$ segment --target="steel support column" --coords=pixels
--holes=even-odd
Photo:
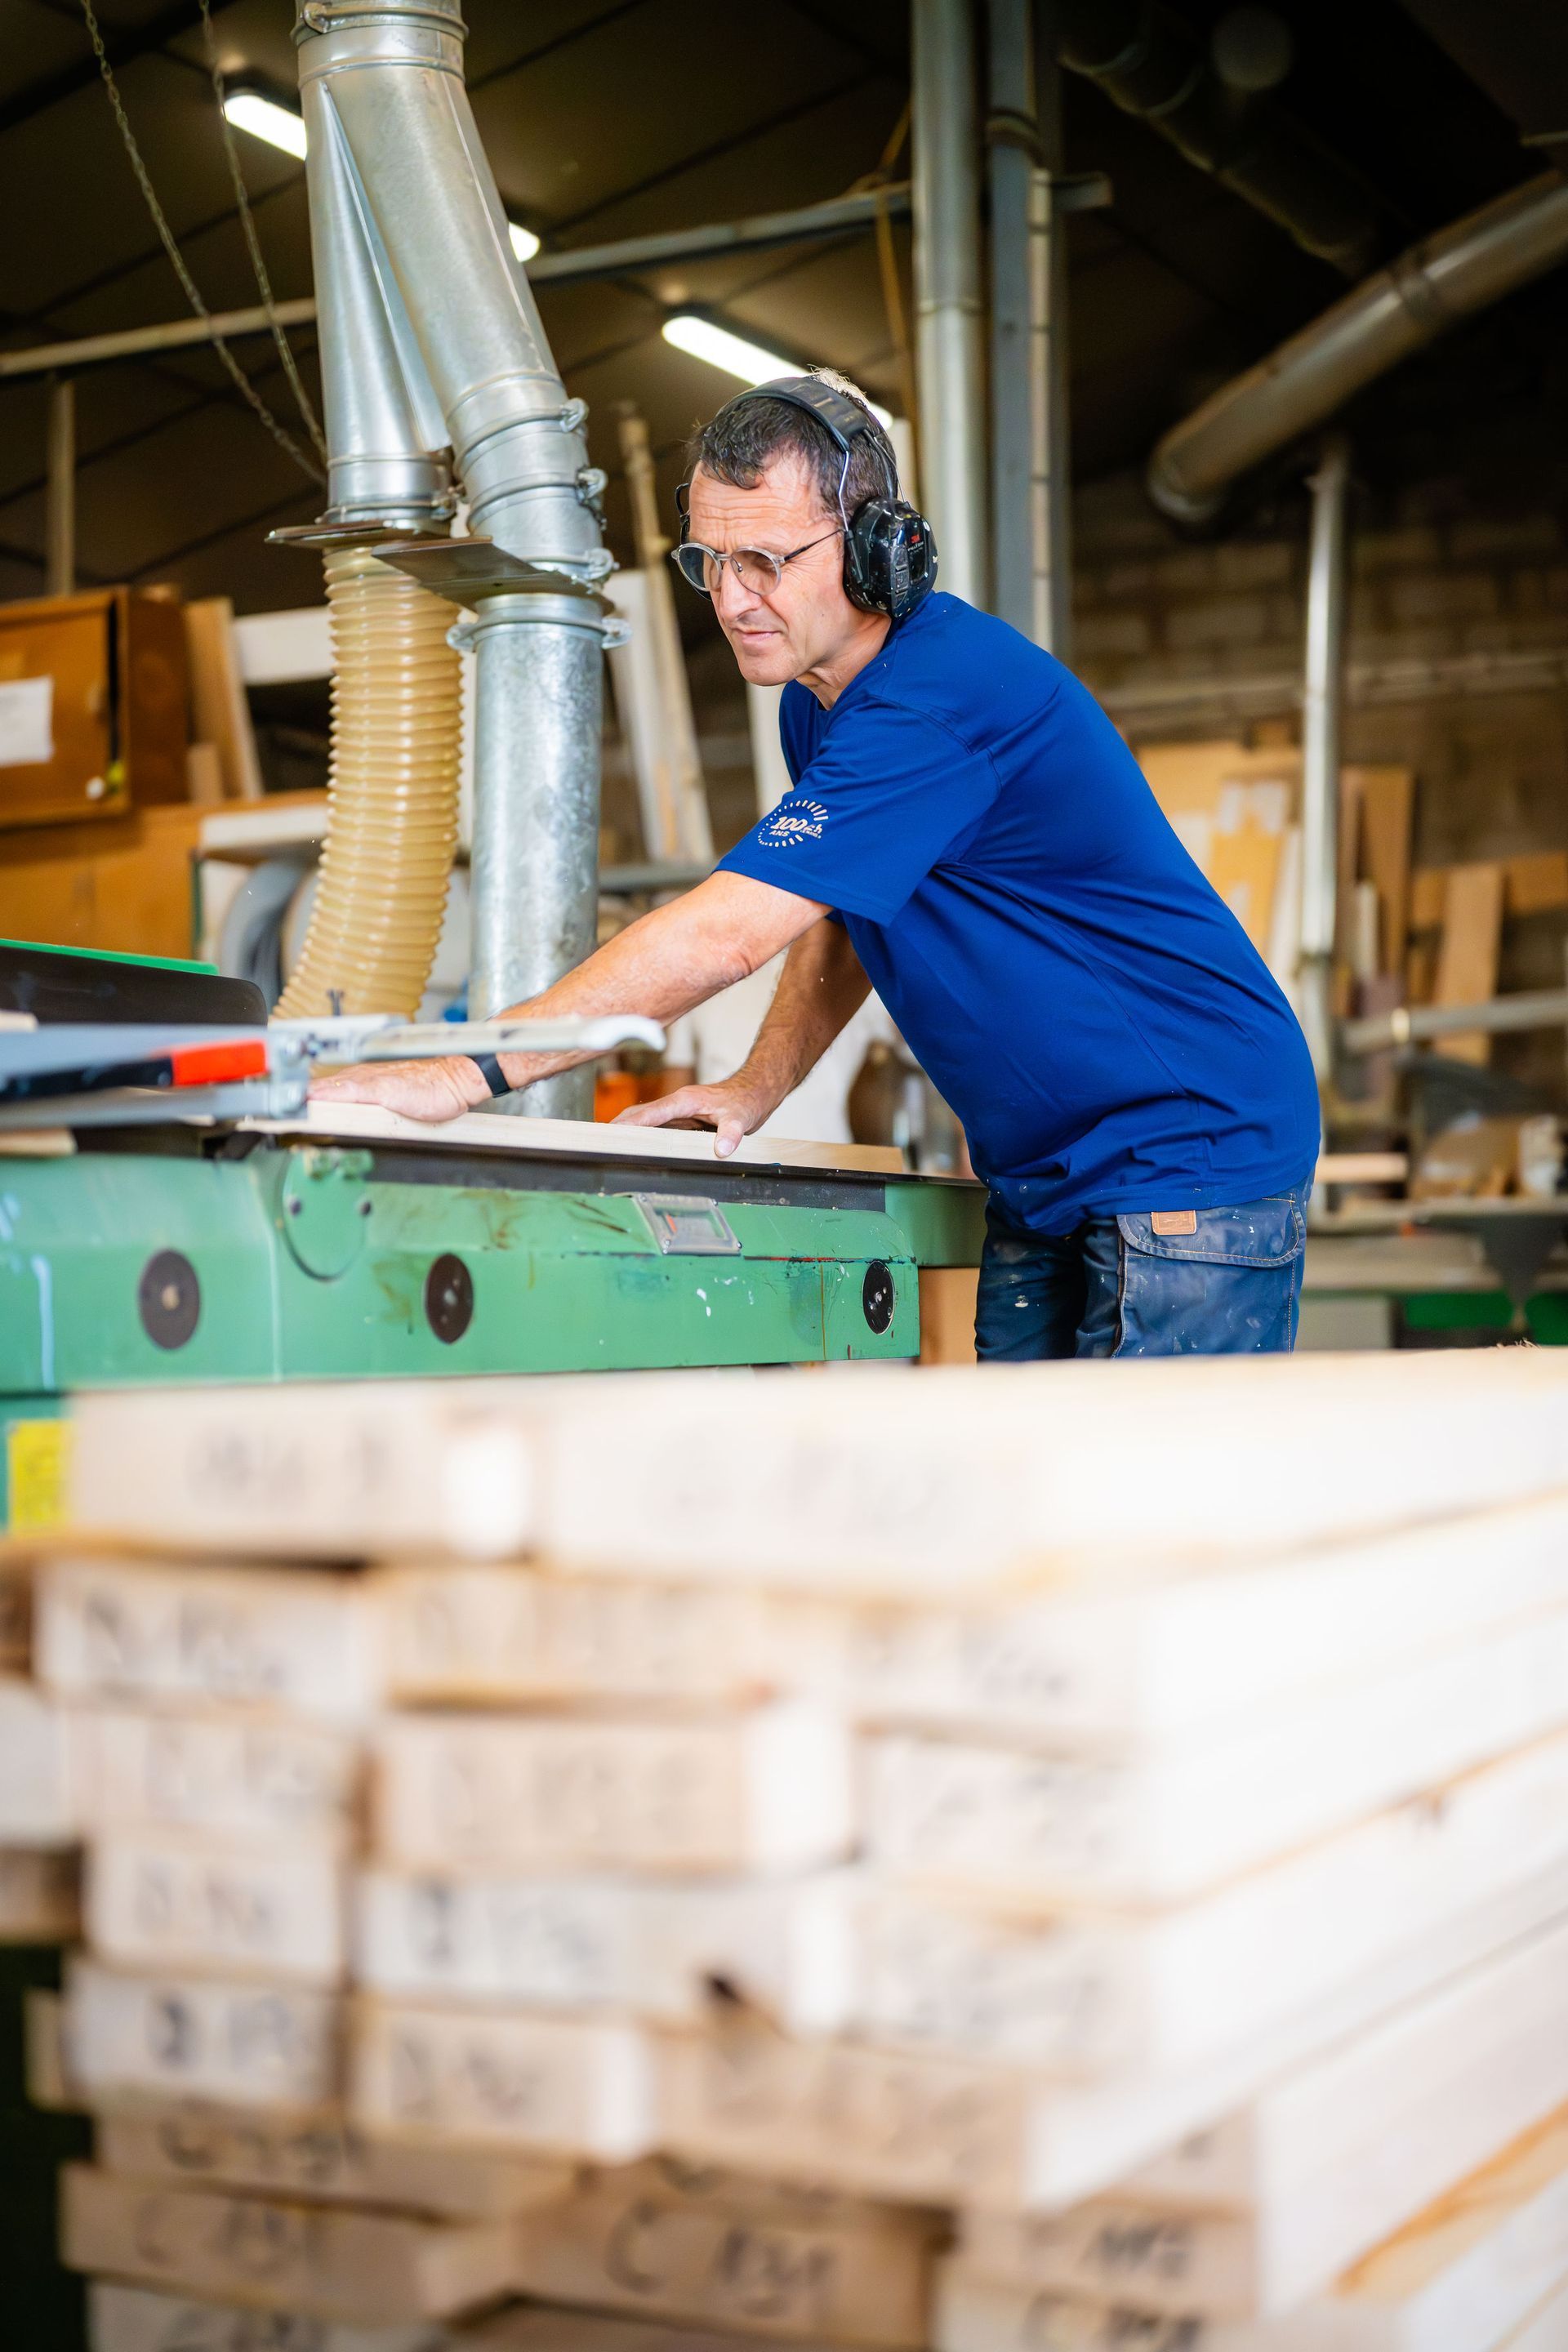
[[[1326,440],[1310,482],[1311,504],[1303,696],[1302,832],[1300,971],[1302,1019],[1320,1081],[1329,1076],[1332,1055],[1332,971],[1337,919],[1338,828],[1346,592],[1346,524],[1350,473],[1350,447],[1342,436]]]
[[[914,256],[922,500],[938,541],[942,585],[972,603],[985,604],[988,590],[980,250],[973,24],[969,0],[912,0],[912,62]]]

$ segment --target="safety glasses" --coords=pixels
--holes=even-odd
[[[721,551],[689,540],[670,552],[682,577],[697,592],[710,598],[717,589],[723,568],[727,565],[746,593],[764,597],[778,590],[785,566],[826,541],[842,535],[842,525],[781,556],[752,547]]]

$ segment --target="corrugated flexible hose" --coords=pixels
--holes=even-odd
[[[342,1012],[415,1013],[425,991],[438,943],[458,833],[460,708],[459,656],[446,642],[453,608],[362,548],[328,552],[325,568],[333,654],[330,819],[317,898],[302,954],[275,1009],[284,1018]]]

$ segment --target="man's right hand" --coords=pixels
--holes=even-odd
[[[687,1087],[652,1101],[636,1105],[618,1114],[615,1125],[714,1129],[716,1153],[730,1157],[744,1136],[762,1124],[775,1106],[773,1101],[737,1077],[718,1084]]]
[[[463,1055],[425,1060],[363,1064],[321,1074],[310,1080],[310,1099],[373,1104],[411,1118],[431,1123],[445,1122],[491,1099],[489,1087],[474,1062]]]

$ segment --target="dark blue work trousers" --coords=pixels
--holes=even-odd
[[[1305,1210],[1311,1185],[1305,1183],[1289,1192],[1237,1206],[1089,1218],[1066,1235],[1046,1236],[1010,1227],[991,1210],[978,1286],[975,1342],[981,1362],[1162,1355],[1289,1352],[1295,1344],[1305,1242]]]

